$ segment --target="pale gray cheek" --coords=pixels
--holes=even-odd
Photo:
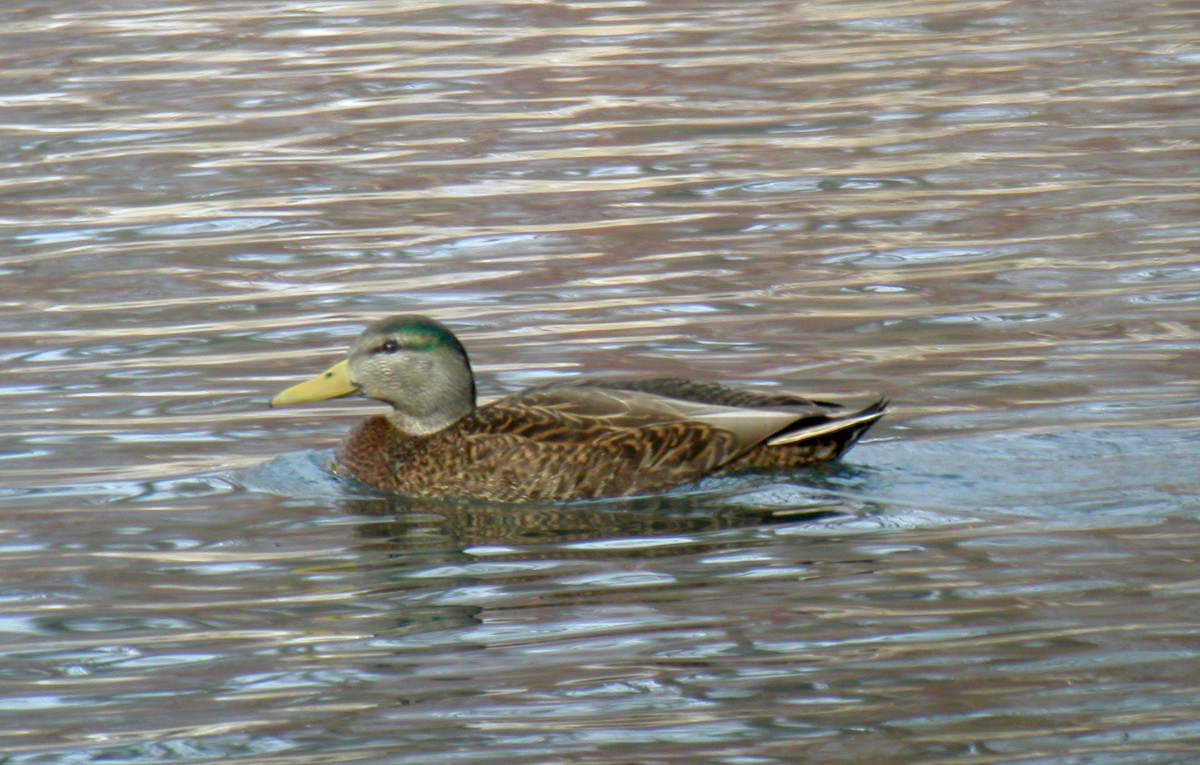
[[[381,364],[380,373],[387,379],[389,387],[394,390],[404,387],[404,381],[412,378],[413,370],[412,360],[406,356],[395,356],[386,364]]]
[[[379,380],[380,384],[391,390],[395,391],[410,388],[426,379],[432,371],[431,366],[425,358],[405,354],[382,358],[373,358],[369,363],[369,373],[373,379]]]

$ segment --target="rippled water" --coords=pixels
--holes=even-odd
[[[1200,761],[1199,358],[1200,19],[1192,2],[575,2],[69,3],[41,0],[0,9],[0,390],[8,432],[0,458],[0,763],[705,762],[1174,763]],[[897,409],[833,469],[711,482],[657,498],[520,509],[385,499],[337,482],[320,468],[326,451],[368,406],[342,402],[274,413],[264,400],[327,365],[368,320],[394,312],[428,312],[459,329],[489,395],[580,371],[681,374],[791,387],[835,397],[882,390]]]

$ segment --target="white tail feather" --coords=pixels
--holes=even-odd
[[[884,412],[876,411],[832,419],[822,423],[781,434],[766,441],[767,445],[772,446],[794,443],[805,440],[852,428],[857,424],[870,424],[883,416]]]

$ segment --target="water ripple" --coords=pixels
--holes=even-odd
[[[1196,235],[1194,10],[1185,3],[819,2],[436,3],[72,4],[15,2],[6,17],[0,193],[0,357],[7,442],[1,454],[0,759],[15,763],[336,762],[811,762],[1186,761],[1197,737],[1196,490]],[[791,387],[834,399],[876,389],[892,395],[896,411],[837,468],[708,483],[653,499],[519,510],[386,498],[327,473],[328,450],[369,404],[269,412],[266,397],[332,362],[367,320],[406,311],[431,313],[460,329],[486,396],[582,372],[689,375]]]

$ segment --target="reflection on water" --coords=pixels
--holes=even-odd
[[[361,501],[350,505],[351,511],[385,514],[388,522],[362,528],[365,536],[382,538],[396,547],[423,547],[440,537],[457,545],[551,543],[577,540],[643,537],[655,538],[673,534],[691,534],[725,528],[820,519],[833,512],[795,508],[715,507],[703,505],[674,511],[667,503],[629,503],[609,509],[586,509],[575,507],[542,507],[528,508],[441,505],[434,512],[402,499],[388,502],[365,503]]]
[[[0,451],[0,760],[26,765],[67,762],[724,762],[1171,763],[1188,761],[1200,740],[1196,614],[1197,317],[1194,9],[1185,1],[948,2],[404,3],[115,3],[19,3],[6,5],[0,148],[0,353],[6,444]],[[270,413],[265,397],[331,361],[368,320],[403,311],[431,314],[460,330],[488,396],[582,371],[691,376],[780,385],[834,398],[878,389],[898,406],[842,464],[823,471],[716,481],[653,499],[514,509],[380,497],[325,474],[322,458],[367,404]]]

